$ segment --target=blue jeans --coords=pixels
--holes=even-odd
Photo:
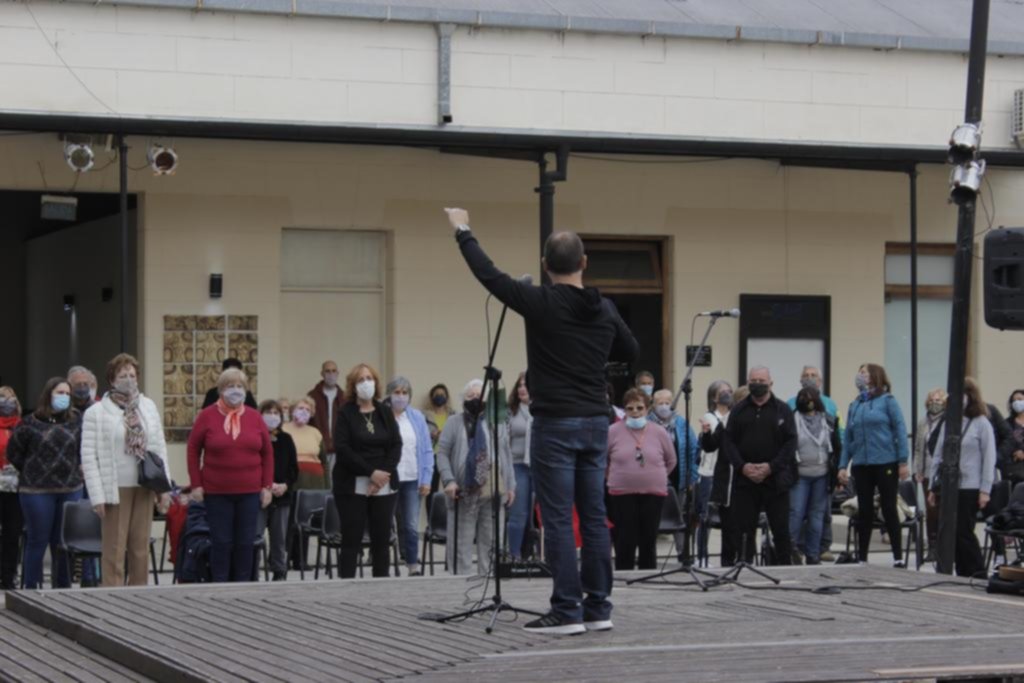
[[[259,532],[260,506],[259,493],[241,494],[206,494],[205,501],[211,541],[210,564],[213,583],[232,581],[247,582],[253,579],[254,545]]]
[[[713,482],[713,476],[701,476],[696,488],[695,510],[700,520],[697,535],[697,559],[706,561],[709,557],[709,547],[710,529],[708,525],[708,508]]]
[[[77,501],[82,498],[82,489],[66,493],[18,493],[26,530],[25,558],[23,568],[25,588],[42,588],[43,572],[43,559],[48,544],[51,551],[51,585],[55,588],[70,588],[70,576],[63,554],[59,549],[64,503]]]
[[[610,535],[606,522],[604,483],[607,461],[608,417],[558,418],[535,416],[532,423],[531,442],[531,468],[545,532],[545,556],[553,575],[553,592],[550,600],[552,612],[566,622],[575,623],[609,619],[611,614],[612,567]],[[572,519],[574,502],[579,519],[583,543],[581,561],[578,567]]]
[[[418,480],[400,482],[398,489],[398,506],[399,532],[402,551],[406,565],[418,564],[418,545],[419,537],[417,528],[420,519],[421,505]]]
[[[807,529],[802,548],[809,562],[817,562],[820,557],[821,540],[828,503],[827,474],[817,477],[808,477],[800,476],[790,491],[790,533],[792,538],[798,538],[805,518],[807,519]]]
[[[514,469],[516,482],[515,499],[512,507],[509,512],[508,527],[508,552],[512,558],[517,559],[522,558],[522,547],[525,533],[528,526],[529,518],[533,505],[533,481],[529,464],[515,464]]]

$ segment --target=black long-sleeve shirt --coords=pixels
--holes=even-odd
[[[333,487],[335,495],[353,493],[355,488],[355,478],[359,476],[370,476],[376,470],[389,472],[392,489],[396,490],[399,482],[397,467],[401,458],[402,442],[399,427],[391,409],[380,402],[375,402],[375,410],[371,413],[361,414],[357,402],[350,402],[343,405],[335,419],[334,442],[337,457],[333,472]]]
[[[296,446],[291,436],[282,430],[278,430],[272,434],[272,438],[274,457],[274,471],[273,482],[277,484],[283,483],[287,485],[287,491],[284,496],[273,499],[272,504],[290,502],[299,475]]]
[[[607,415],[609,411],[606,389],[605,368],[608,361],[633,361],[639,353],[639,345],[612,303],[593,288],[580,288],[563,284],[536,286],[521,283],[496,268],[470,231],[457,233],[457,240],[464,257],[474,275],[491,294],[525,319],[528,371],[527,380],[531,396],[531,415],[546,417],[590,417]]]
[[[771,468],[771,475],[761,483],[767,486],[782,491],[790,488],[796,476],[796,449],[798,437],[793,414],[786,404],[773,395],[764,405],[759,406],[748,397],[735,406],[730,414],[728,424],[720,440],[721,451],[733,466],[735,483],[750,485],[755,484],[741,472],[744,465],[754,463],[768,463]]]

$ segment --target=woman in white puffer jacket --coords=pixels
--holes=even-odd
[[[83,474],[91,502],[102,521],[102,587],[116,587],[125,585],[125,558],[127,553],[128,585],[148,585],[147,563],[149,542],[155,501],[162,511],[169,505],[169,493],[156,496],[151,490],[138,486],[138,463],[148,450],[162,457],[170,481],[166,446],[160,414],[154,402],[138,391],[139,366],[136,359],[128,354],[119,354],[107,365],[107,380],[112,388],[101,401],[90,407],[84,415],[81,448]]]

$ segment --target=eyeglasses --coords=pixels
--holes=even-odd
[[[635,460],[639,463],[641,467],[645,467],[645,457],[643,452],[638,446],[635,453]]]

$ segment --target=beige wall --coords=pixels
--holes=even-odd
[[[962,118],[967,65],[964,55],[901,50],[880,50],[732,41],[487,29],[459,27],[452,39],[452,109],[456,126],[652,134],[684,136],[941,146]],[[0,106],[3,110],[369,124],[437,124],[437,40],[434,25],[136,8],[38,2],[0,2]],[[988,61],[984,118],[986,148],[1011,146],[1009,121],[1013,90],[1024,87],[1024,58],[994,56]],[[82,87],[59,60],[48,40],[89,89]]]
[[[146,393],[161,399],[161,319],[166,314],[231,313],[260,316],[260,394],[276,397],[280,383],[278,351],[282,334],[303,335],[302,329],[282,330],[279,323],[279,239],[282,226],[385,230],[393,236],[391,298],[393,371],[409,376],[420,400],[431,383],[445,381],[456,391],[485,363],[484,294],[463,265],[440,207],[462,204],[470,210],[477,235],[498,264],[509,273],[538,272],[536,168],[531,164],[393,148],[177,140],[182,165],[176,176],[155,178],[147,170],[130,173],[131,188],[141,193],[143,362]],[[674,358],[673,383],[681,380],[680,362],[692,315],[702,309],[735,306],[740,293],[822,294],[832,296],[834,396],[842,406],[848,400],[854,367],[866,360],[884,361],[883,243],[907,240],[908,182],[905,175],[781,167],[776,162],[728,160],[705,163],[634,163],[572,158],[568,182],[557,185],[556,221],[559,226],[590,233],[659,235],[670,237]],[[37,161],[42,162],[50,189],[72,186],[56,136],[0,137],[0,188],[42,190]],[[1024,379],[1021,334],[990,330],[980,322],[980,293],[976,291],[972,360],[986,393],[998,404]],[[946,203],[947,171],[941,167],[923,168],[920,180],[920,240],[952,242],[956,210]],[[726,320],[714,331],[714,368],[698,370],[694,380],[699,392],[715,377],[736,378],[738,358],[738,326]],[[996,224],[1024,225],[1024,173],[994,170],[990,175],[997,202]],[[512,375],[525,365],[522,325],[513,315],[496,364]],[[79,191],[116,191],[116,166],[81,177]],[[224,273],[224,299],[210,301],[206,291],[209,272]],[[146,140],[132,138],[130,164],[140,166]],[[174,447],[175,473],[183,475],[183,448]],[[342,367],[359,359],[337,358]]]

